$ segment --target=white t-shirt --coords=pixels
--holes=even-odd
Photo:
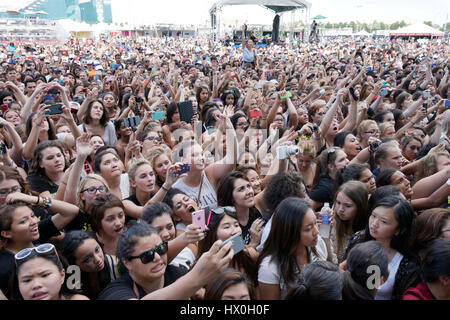
[[[399,266],[403,258],[403,256],[401,253],[397,252],[396,254],[388,265],[389,273],[388,279],[378,288],[377,293],[375,297],[375,300],[391,300],[392,292],[394,287],[396,274]]]
[[[256,250],[259,252],[261,252],[262,248],[263,248],[264,244],[267,239],[270,232],[272,221],[273,215],[272,215],[265,225],[261,236],[261,240],[259,245],[257,246]]]
[[[288,288],[284,280],[281,275],[280,268],[278,264],[275,260],[270,261],[272,257],[265,257],[262,261],[258,271],[258,281],[262,283],[269,284],[280,284],[281,296],[287,293]],[[328,256],[328,253],[326,245],[323,239],[319,235],[319,240],[315,248],[317,252],[317,255],[314,254],[310,248],[307,248],[309,255],[310,263],[319,260],[326,260]],[[296,278],[298,278],[300,274],[300,270],[296,269]]]
[[[122,198],[123,199],[125,199],[129,197],[130,195],[130,187],[129,178],[127,173],[125,173],[121,175],[120,180],[120,187]]]
[[[187,268],[189,270],[193,265],[196,259],[193,253],[189,248],[185,247],[170,263],[170,265],[179,266],[183,266]]]

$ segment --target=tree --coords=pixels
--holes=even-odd
[[[333,26],[329,21],[325,26],[326,29],[331,29]]]
[[[432,21],[425,21],[423,22],[426,26],[427,25],[431,27],[433,26]]]
[[[379,25],[379,30],[386,30],[387,28],[386,24],[384,22],[380,22]]]

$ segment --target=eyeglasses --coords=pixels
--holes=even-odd
[[[159,137],[147,137],[143,139],[145,140],[158,142],[162,142],[162,139]]]
[[[17,267],[21,262],[25,262],[24,260],[29,257],[34,253],[40,255],[52,255],[58,259],[59,265],[60,263],[58,254],[54,245],[49,243],[45,243],[35,247],[27,248],[20,251],[14,256],[16,265]]]
[[[139,258],[143,264],[147,264],[153,261],[154,260],[155,252],[159,255],[161,256],[167,253],[168,249],[168,244],[167,242],[163,242],[155,248],[144,252],[141,254],[137,256],[131,256],[127,259],[130,260]]]
[[[98,191],[101,192],[105,192],[109,189],[105,186],[102,186],[98,187],[93,187],[87,188],[81,191],[81,192],[85,192],[86,191],[90,194],[94,194]]]
[[[2,197],[6,197],[10,194],[12,193],[19,192],[22,190],[22,187],[18,186],[16,186],[10,189],[1,189],[0,192],[0,196]]]
[[[446,232],[450,232],[450,229],[445,229],[441,231],[441,234]]]
[[[374,135],[376,134],[380,134],[380,130],[375,130],[377,131],[367,131],[364,133]]]

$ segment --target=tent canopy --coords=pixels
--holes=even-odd
[[[363,29],[359,32],[352,35],[359,36],[371,36],[371,34],[365,30]]]
[[[210,12],[214,12],[218,8],[225,6],[240,5],[259,5],[269,9],[275,12],[275,13],[279,13],[299,9],[307,8],[311,8],[311,4],[309,2],[301,0],[219,0],[211,6]]]
[[[437,29],[435,29],[425,24],[421,23],[418,23],[398,29],[392,32],[390,32],[389,36],[421,36],[425,37],[434,36],[444,36],[444,33]]]

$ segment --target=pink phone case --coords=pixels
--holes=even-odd
[[[206,227],[205,216],[204,210],[200,210],[192,213],[192,222],[193,224],[198,226],[203,230],[205,230]]]

